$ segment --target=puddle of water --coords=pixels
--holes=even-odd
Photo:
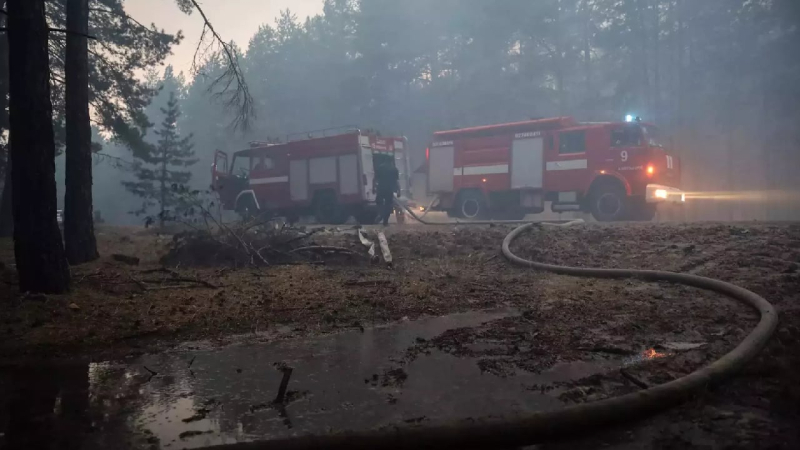
[[[122,362],[89,363],[65,369],[40,367],[0,371],[0,399],[10,397],[0,407],[0,445],[42,439],[42,426],[54,433],[49,439],[82,435],[83,448],[105,448],[111,442],[116,447],[146,448],[160,443],[161,448],[196,448],[216,444],[343,430],[368,429],[391,424],[444,421],[495,415],[509,415],[557,408],[563,405],[555,397],[526,389],[530,384],[544,384],[580,378],[608,369],[604,365],[588,362],[558,364],[543,374],[520,373],[504,378],[482,373],[474,359],[461,358],[437,351],[418,357],[406,365],[397,362],[417,338],[429,339],[453,328],[478,326],[483,323],[517,314],[512,310],[456,314],[319,337],[148,355]],[[295,368],[288,387],[291,401],[284,409],[272,406],[282,375],[274,366],[279,361]]]

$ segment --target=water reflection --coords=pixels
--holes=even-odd
[[[197,448],[215,444],[352,429],[367,429],[393,424],[429,422],[520,413],[557,408],[562,405],[554,396],[532,390],[525,386],[579,378],[602,371],[604,367],[585,362],[561,364],[542,374],[520,373],[503,379],[480,371],[476,360],[434,351],[404,364],[402,357],[417,338],[430,339],[450,329],[474,326],[516,314],[508,310],[457,314],[313,338],[149,355],[125,361],[0,369],[0,394],[9,401],[0,405],[1,448],[61,448],[65,449],[136,448]],[[281,361],[294,368],[285,405],[273,405],[282,374],[274,365]]]
[[[12,367],[2,370],[0,377],[0,396],[3,400],[0,422],[2,426],[2,438],[0,438],[0,448],[17,449],[76,449],[81,448],[82,437],[91,430],[91,420],[89,416],[89,390],[88,363],[59,366],[56,371],[54,367],[42,366],[32,368]]]

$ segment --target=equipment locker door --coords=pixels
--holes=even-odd
[[[454,166],[454,146],[448,146],[446,147],[434,147],[429,150],[429,170],[428,189],[430,193],[445,192],[453,192]]]
[[[374,189],[374,180],[375,176],[372,149],[369,145],[368,137],[361,137],[366,139],[366,146],[362,142],[360,149],[361,158],[360,161],[360,167],[362,175],[363,187],[363,198],[367,201],[376,201],[376,193]]]
[[[358,174],[358,157],[355,153],[348,155],[342,155],[338,157],[339,179],[339,191],[340,195],[350,195],[359,194],[359,184],[360,180]]]
[[[538,138],[518,139],[513,141],[511,159],[511,189],[521,189],[525,188],[538,189],[543,187],[543,138]]]
[[[291,201],[303,201],[308,200],[308,160],[291,160],[289,163],[289,173],[290,195]]]

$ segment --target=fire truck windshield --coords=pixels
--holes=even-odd
[[[643,125],[642,128],[644,130],[645,136],[649,146],[658,147],[665,147],[663,143],[663,138],[659,129],[653,126]]]
[[[249,175],[251,158],[247,157],[239,156],[234,155],[231,171],[232,175],[246,178]]]
[[[627,124],[619,128],[612,130],[611,139],[613,147],[633,147],[640,146],[642,141],[642,129],[639,125],[631,124]]]

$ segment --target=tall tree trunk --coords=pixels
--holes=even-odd
[[[71,264],[80,264],[96,259],[98,255],[93,223],[92,182],[91,129],[89,115],[88,45],[86,35],[88,31],[88,0],[66,0],[66,18],[68,33],[66,37],[65,87],[66,125],[65,192],[64,203],[64,239],[67,258]]]
[[[645,106],[647,113],[652,116],[654,110],[653,105],[650,88],[649,60],[648,45],[648,39],[647,28],[645,20],[645,7],[641,0],[637,0],[635,4],[637,15],[637,25],[636,29],[640,52],[636,62],[641,71],[640,87],[641,99]]]
[[[0,196],[0,237],[9,237],[13,235],[12,191],[12,170],[11,163],[10,146],[6,146],[6,161],[4,183],[2,194]]]
[[[592,99],[595,98],[592,86],[592,71],[591,48],[591,34],[592,24],[591,5],[589,4],[589,0],[584,0],[583,3],[583,57],[586,95],[585,100],[585,105],[593,105]]]
[[[676,98],[676,106],[677,126],[680,127],[684,124],[685,98],[684,90],[686,89],[685,76],[686,76],[684,63],[685,57],[685,40],[684,42],[685,33],[684,29],[685,25],[685,13],[683,0],[677,0],[676,9],[677,22],[676,27],[677,66],[676,73],[676,88],[675,92]]]
[[[161,155],[162,159],[162,164],[160,180],[160,208],[159,219],[160,227],[163,228],[165,221],[166,186],[167,164],[167,151],[165,146]]]
[[[10,140],[12,169],[15,255],[21,292],[63,293],[69,289],[70,276],[57,219],[57,195],[55,177],[55,147],[50,94],[50,79],[48,49],[48,35],[44,0],[9,0],[7,4],[10,80],[9,97]]]
[[[654,114],[654,119],[660,123],[664,115],[661,99],[661,70],[660,59],[661,55],[660,40],[661,23],[660,8],[660,0],[654,0],[652,6],[654,19],[653,22],[653,68],[654,78],[653,82]]]
[[[0,194],[0,237],[10,237],[13,233],[13,220],[11,194],[11,164],[10,149],[7,144],[4,149],[5,165],[4,172],[4,182],[2,194]],[[0,134],[8,130],[8,114],[6,109],[8,105],[7,95],[8,93],[8,43],[5,32],[0,34]],[[0,25],[6,27],[6,15],[0,15]],[[1,2],[4,7],[6,2]]]
[[[556,5],[554,29],[555,34],[554,38],[555,56],[554,60],[555,66],[556,88],[557,88],[559,116],[564,116],[566,113],[566,103],[564,64],[561,30],[561,0],[557,0]]]

